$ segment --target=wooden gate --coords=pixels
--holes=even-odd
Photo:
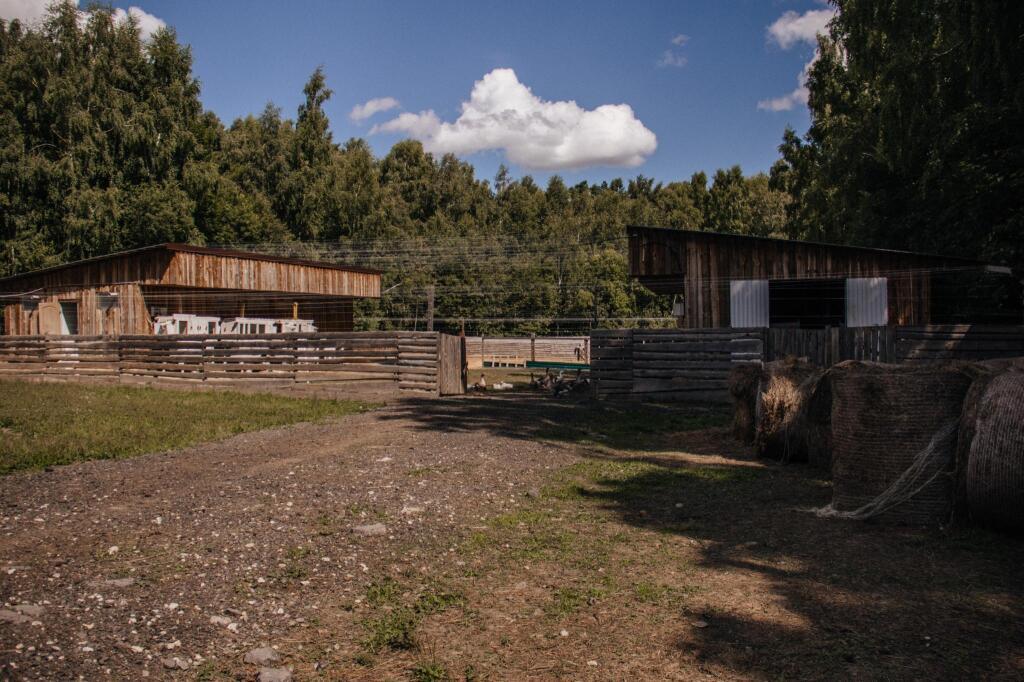
[[[465,341],[464,337],[454,336],[440,333],[438,341],[438,389],[440,395],[463,395],[466,391],[466,362]]]

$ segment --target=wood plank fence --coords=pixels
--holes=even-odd
[[[460,339],[435,332],[358,332],[344,333],[197,336],[189,335],[158,336],[130,335],[112,337],[90,336],[0,336],[0,378],[55,378],[66,377],[123,380],[149,380],[219,384],[354,382],[388,382],[404,390],[446,395],[465,392],[465,383],[448,379],[442,389],[438,370],[453,363],[462,368]]]
[[[713,402],[728,402],[727,377],[735,363],[779,360],[788,356],[805,357],[819,366],[827,367],[845,360],[863,360],[885,362],[936,362],[1024,356],[1024,327],[964,325],[935,326],[922,327],[894,327],[799,329],[759,328],[751,329],[643,330],[595,330],[591,336],[591,374],[596,397],[628,397],[652,400],[695,400]]]
[[[585,336],[488,337],[484,336],[466,337],[467,360],[469,368],[481,368],[484,360],[514,358],[524,361],[537,361],[579,363],[589,363],[590,338]]]

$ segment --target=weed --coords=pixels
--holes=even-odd
[[[635,598],[642,603],[655,604],[659,603],[672,593],[672,588],[668,586],[644,581],[633,584],[633,590]]]
[[[418,616],[412,609],[400,607],[375,618],[368,619],[362,623],[368,634],[364,642],[365,648],[375,654],[385,649],[398,650],[409,650],[415,646],[415,631],[418,621]]]
[[[401,593],[401,587],[395,580],[389,577],[386,577],[380,580],[372,582],[367,588],[366,593],[366,599],[368,604],[373,607],[388,606],[397,604]]]
[[[603,589],[591,588],[584,590],[573,587],[555,589],[553,602],[546,609],[548,614],[552,616],[561,616],[568,615],[578,610],[585,605],[590,605],[607,595]]]
[[[446,682],[452,680],[444,666],[436,662],[420,662],[410,670],[411,679],[415,682]]]
[[[429,589],[420,595],[416,601],[414,608],[417,613],[424,615],[428,615],[440,613],[454,606],[462,606],[465,602],[465,597],[460,593],[448,590],[440,586],[434,586]]]

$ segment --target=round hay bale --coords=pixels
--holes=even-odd
[[[760,364],[739,364],[733,367],[729,375],[728,386],[733,404],[733,433],[736,438],[747,444],[752,444],[755,438],[757,393],[762,371]]]
[[[755,442],[759,455],[785,461],[808,461],[808,430],[807,417],[808,401],[825,371],[802,359],[788,358],[784,360],[767,363],[764,367],[758,392],[757,424]]]
[[[799,420],[805,446],[807,461],[810,465],[826,470],[831,470],[832,448],[832,430],[831,426],[832,396],[830,373],[826,371],[815,382],[803,404],[803,412]]]
[[[972,372],[963,365],[901,365],[848,361],[835,366],[830,372],[832,399],[832,436],[833,510],[840,513],[855,512],[872,502],[870,515],[891,522],[913,524],[943,523],[949,519],[952,510],[954,457],[957,431],[963,401],[973,378]]]
[[[973,416],[971,440],[965,475],[967,506],[972,519],[998,527],[1013,530],[1024,530],[1024,371],[1007,371],[978,381],[979,389],[971,398],[978,398],[969,411],[965,405],[965,416],[969,419]]]

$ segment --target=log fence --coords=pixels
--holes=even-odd
[[[727,380],[730,371],[736,363],[780,360],[788,356],[805,357],[818,366],[827,367],[845,360],[859,360],[898,363],[938,362],[1024,356],[1024,327],[963,325],[808,329],[766,328],[741,329],[595,330],[591,335],[591,375],[596,397],[719,402],[728,402]]]

